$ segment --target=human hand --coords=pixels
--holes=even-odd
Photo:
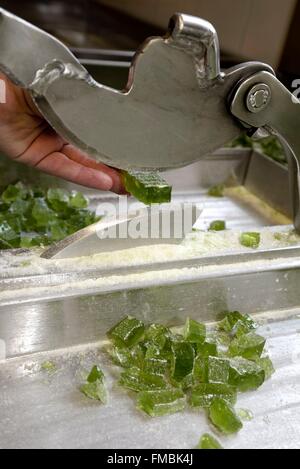
[[[4,74],[0,72],[0,80],[4,81],[6,90],[5,103],[0,104],[0,150],[13,160],[35,167],[44,172],[87,187],[102,190],[112,191],[118,193],[125,193],[120,175],[118,171],[94,160],[84,153],[67,142],[54,131],[39,112],[27,91],[14,85]]]

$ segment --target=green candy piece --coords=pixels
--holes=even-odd
[[[9,249],[13,249],[13,245],[6,241],[1,238],[0,239],[0,249],[3,250]]]
[[[38,198],[34,200],[34,201],[32,209],[32,216],[35,221],[37,228],[44,228],[46,227],[57,218],[57,216],[55,212],[48,206],[44,198]]]
[[[254,390],[260,387],[264,383],[265,379],[265,372],[263,368],[254,362],[247,360],[243,358],[238,358],[230,360],[229,377],[228,383],[231,385],[236,387],[239,391],[244,392],[250,390]]]
[[[212,403],[209,409],[209,417],[211,421],[222,433],[227,434],[233,434],[238,432],[243,426],[242,422],[231,404],[227,401],[221,398],[215,398]]]
[[[146,329],[145,334],[145,342],[149,341],[152,344],[157,346],[158,348],[163,349],[166,344],[168,338],[171,334],[170,330],[167,328],[161,325],[157,324],[152,324]]]
[[[195,359],[194,363],[193,376],[194,383],[206,383],[207,381],[207,368],[206,357],[198,356]]]
[[[231,343],[229,349],[229,355],[232,357],[239,356],[251,360],[255,360],[261,357],[262,352],[263,352],[266,341],[266,339],[261,336],[255,333],[251,332],[247,334],[234,339]]]
[[[205,360],[206,360],[207,374],[207,379],[208,383],[220,383],[224,384],[228,383],[229,373],[229,360],[221,358],[208,356]]]
[[[164,375],[166,373],[169,364],[168,361],[163,354],[162,356],[161,350],[155,345],[150,345],[147,350],[145,355],[144,366],[144,371],[151,373],[160,375]]]
[[[41,364],[41,370],[46,372],[50,374],[55,373],[57,369],[56,364],[50,361],[46,361]]]
[[[2,240],[2,244],[5,249],[5,245],[9,245],[13,248],[15,248],[19,247],[20,237],[20,236],[13,228],[10,224],[5,221],[1,223],[0,224],[0,239]]]
[[[223,449],[223,448],[218,440],[211,435],[209,434],[204,434],[201,438],[198,446],[197,449],[208,450],[218,450]]]
[[[237,328],[242,328],[243,333],[247,333],[257,328],[257,324],[254,322],[250,316],[246,314],[242,314],[236,310],[232,312],[228,312],[223,320],[218,323],[218,329],[222,330],[229,333],[234,332],[238,335],[236,332]]]
[[[9,185],[4,191],[1,196],[2,201],[8,204],[12,204],[11,203],[16,201],[19,199],[25,199],[27,194],[27,192],[25,188],[22,183],[18,183],[15,185]]]
[[[82,193],[73,191],[69,199],[70,206],[76,209],[84,209],[88,207],[88,200]]]
[[[108,352],[114,364],[123,368],[130,368],[134,367],[141,368],[144,362],[144,353],[141,347],[138,345],[132,349],[121,347],[112,347]]]
[[[106,387],[104,381],[104,374],[98,366],[94,366],[90,372],[87,378],[86,383],[81,386],[80,391],[87,397],[93,400],[97,400],[106,405],[108,398]]]
[[[113,343],[119,347],[125,347],[130,348],[136,345],[140,341],[144,334],[145,328],[144,324],[140,321],[132,317],[128,316],[122,320],[107,333],[108,337],[112,340]]]
[[[31,189],[26,188],[23,184],[19,183],[7,187],[0,197],[0,231],[4,231],[0,236],[0,249],[23,248],[31,248],[35,246],[47,245],[59,241],[92,223],[95,223],[98,219],[95,214],[82,208],[87,206],[87,202],[85,198],[82,194],[75,192],[70,193],[61,189],[52,189],[46,190],[41,188]]]
[[[137,401],[137,405],[138,409],[153,417],[163,416],[179,412],[184,410],[186,406],[186,399],[185,395],[182,390],[178,389],[165,389],[167,390],[155,391],[146,391],[138,393]]]
[[[172,349],[171,372],[171,376],[175,381],[179,382],[181,381],[193,372],[195,357],[195,351],[191,343],[182,341],[172,343]]]
[[[137,368],[131,368],[124,371],[121,375],[120,382],[119,380],[120,385],[129,389],[136,392],[143,391],[163,389],[167,387],[166,382],[163,377],[156,374],[151,374]]]
[[[270,379],[275,372],[275,369],[273,364],[270,358],[268,357],[264,357],[256,360],[256,364],[264,370],[265,374],[265,378],[266,380]]]
[[[103,381],[104,379],[104,374],[101,369],[98,366],[94,366],[91,371],[87,378],[87,382],[89,383],[93,383],[97,381],[98,380]]]
[[[226,222],[222,220],[214,220],[210,225],[208,230],[211,231],[222,231],[226,230]]]
[[[197,344],[197,355],[201,357],[216,356],[218,355],[218,350],[217,345],[214,341],[210,341],[208,338],[203,344]]]
[[[95,400],[97,400],[105,404],[107,403],[107,392],[104,383],[100,381],[97,381],[93,383],[87,383],[83,385],[82,385],[80,389],[83,394],[90,399]]]
[[[172,187],[168,185],[166,181],[162,178],[158,172],[133,170],[128,172],[124,171],[122,172],[125,189],[131,194],[146,205],[155,204],[167,203],[171,201]]]
[[[240,237],[240,244],[246,247],[255,249],[259,247],[260,243],[260,239],[261,237],[260,233],[250,232],[244,232],[246,233],[242,233]]]
[[[206,336],[206,326],[203,324],[196,321],[192,319],[188,318],[185,325],[184,332],[184,337],[185,341],[197,344],[203,344],[205,340]]]
[[[190,393],[189,402],[192,407],[197,407],[206,408],[210,407],[213,400],[218,397],[223,399],[231,403],[231,404],[235,404],[237,399],[237,391],[235,387],[225,384],[217,384],[203,383],[197,385],[192,388]]]
[[[69,204],[69,200],[70,198],[68,192],[62,189],[56,188],[52,188],[47,191],[47,201],[52,209],[58,212],[63,211],[65,211]]]
[[[212,197],[220,198],[224,197],[224,192],[225,186],[221,184],[220,185],[216,185],[210,188],[208,192],[208,195]]]

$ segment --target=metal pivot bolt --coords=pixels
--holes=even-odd
[[[251,88],[251,89],[248,94],[247,99],[247,107],[250,112],[255,113],[261,112],[263,110],[267,107],[270,102],[271,98],[271,90],[269,86],[265,84],[258,84]]]

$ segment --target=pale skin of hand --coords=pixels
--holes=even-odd
[[[0,72],[0,79],[4,81],[6,86],[6,102],[0,105],[0,150],[13,160],[32,166],[44,172],[86,187],[119,193],[125,193],[120,177],[120,173],[116,170],[97,162],[67,142],[54,131],[38,111],[29,94],[23,89],[14,85],[5,75]]]

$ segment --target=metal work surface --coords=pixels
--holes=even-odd
[[[105,354],[99,351],[98,345],[82,348],[63,350],[51,354],[38,354],[11,360],[0,364],[0,378],[1,382],[0,395],[0,448],[106,448],[111,449],[154,448],[177,448],[190,449],[196,446],[202,433],[211,431],[204,413],[200,411],[190,411],[163,418],[152,419],[136,411],[134,402],[126,392],[117,386],[118,369],[110,365]],[[225,448],[271,448],[276,449],[299,448],[300,434],[300,379],[299,318],[264,325],[259,331],[268,338],[268,348],[276,369],[276,374],[256,392],[239,395],[237,408],[249,410],[253,415],[253,420],[244,423],[244,429],[236,436],[220,438]],[[82,372],[96,363],[101,364],[106,374],[110,396],[108,405],[104,406],[87,399],[78,390],[82,380]],[[41,364],[50,359],[56,366],[56,370],[53,374],[40,370]]]

